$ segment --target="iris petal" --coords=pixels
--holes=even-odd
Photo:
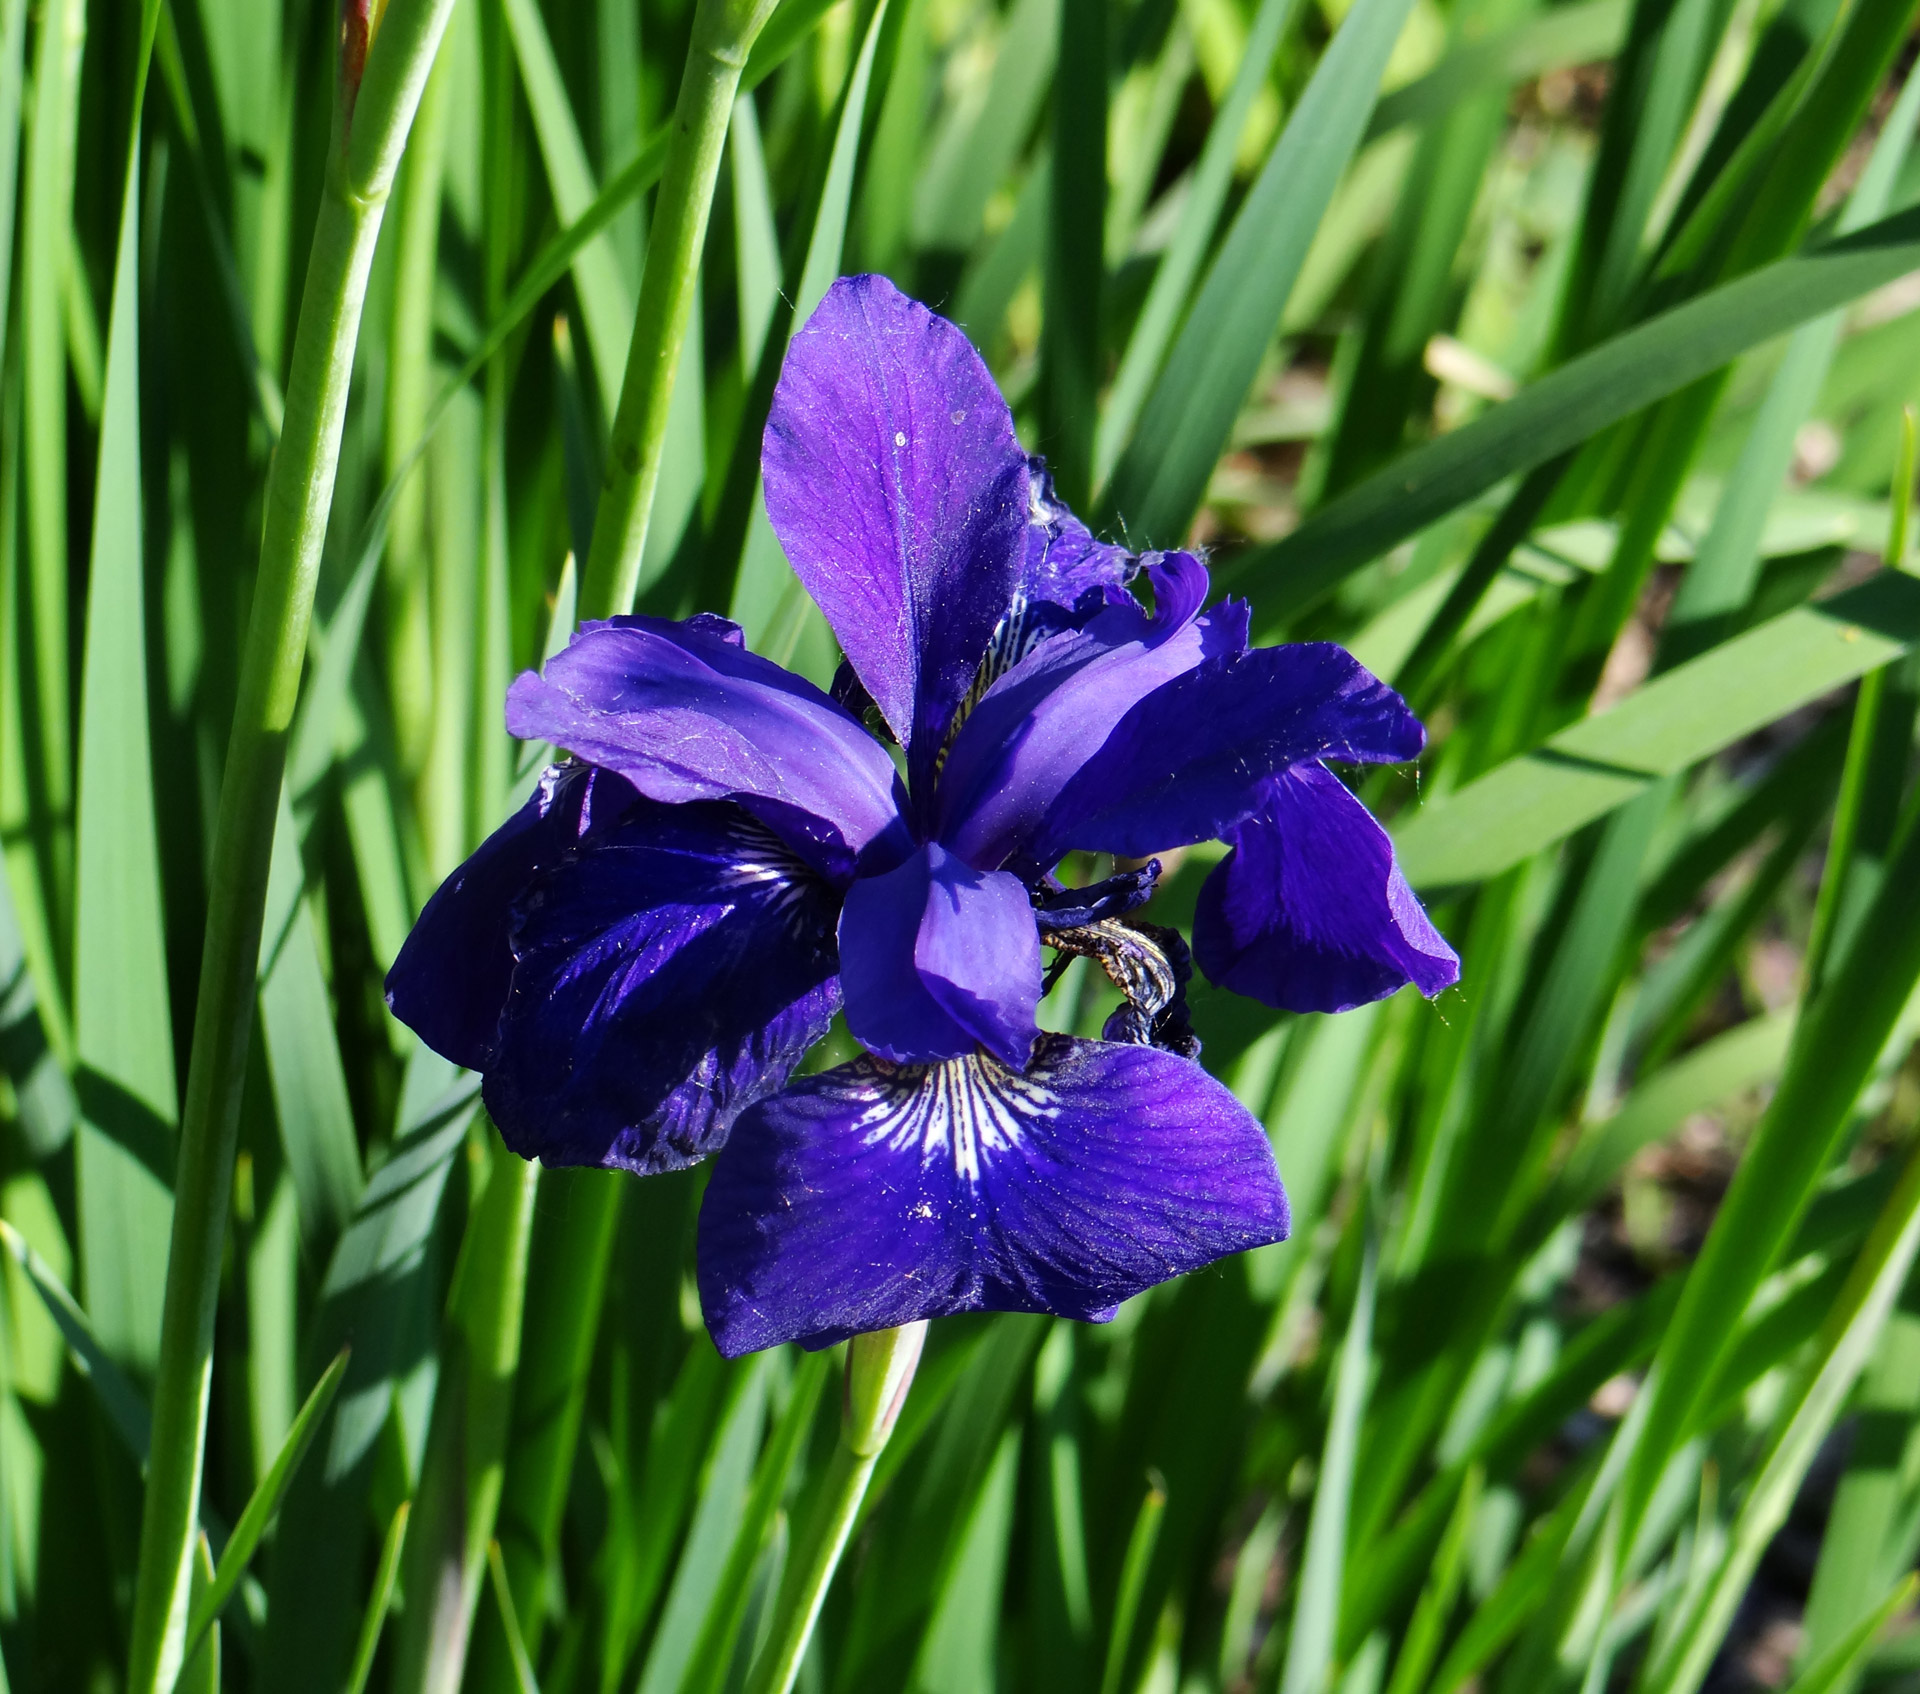
[[[517,737],[547,739],[622,775],[649,798],[670,803],[731,799],[745,806],[830,877],[845,881],[860,855],[874,850],[899,858],[907,849],[897,774],[889,758],[854,718],[813,685],[739,646],[719,619],[680,624],[649,618],[619,618],[587,627],[540,672],[520,675],[508,695],[508,727]]]
[[[989,690],[962,727],[941,774],[935,814],[938,837],[973,864],[997,867],[1021,849],[1064,786],[1138,703],[1199,664],[1243,650],[1247,625],[1246,606],[1230,603],[1198,616],[1208,586],[1204,567],[1189,553],[1150,557],[1147,567],[1156,587],[1156,611],[1152,616],[1130,602],[1107,606],[1077,631],[1059,634],[1042,644]]]
[[[779,1086],[826,1028],[838,1003],[833,932],[837,896],[754,819],[729,804],[642,805],[601,843],[540,878],[519,904],[512,938],[516,962],[496,1054],[485,1075],[484,1099],[510,1148],[549,1164],[601,1165],[645,1173],[678,1168],[713,1152],[742,1108]]]
[[[989,636],[1015,596],[1027,546],[1028,470],[1005,402],[965,334],[876,275],[837,280],[789,348],[764,435],[762,461],[768,515],[794,570],[822,610],[875,704],[910,753],[915,781],[930,773],[951,716],[969,689]]]
[[[1339,780],[1319,764],[1302,764],[1265,783],[1261,808],[1225,836],[1233,852],[1210,873],[1200,892],[1194,927],[1194,956],[1211,981],[1270,1006],[1296,1012],[1338,1012],[1381,998],[1411,981],[1429,998],[1459,979],[1459,958],[1432,925],[1398,869],[1389,836]]]
[[[1225,1088],[1190,1062],[1153,1049],[1048,1036],[1023,1074],[983,1056],[926,1067],[892,1067],[866,1059],[802,1081],[744,1114],[713,1172],[699,1224],[699,1285],[708,1326],[721,1352],[733,1356],[792,1340],[817,1348],[858,1333],[967,1310],[1043,1312],[1103,1322],[1125,1298],[1225,1255],[1285,1238],[1289,1208],[1263,1129]]]
[[[848,892],[840,926],[841,965],[849,1028],[868,1050],[890,1060],[911,1061],[958,1057],[983,1044],[1013,1065],[1024,1064],[1036,1032],[1035,1016],[1042,989],[1039,944],[1031,904],[1023,884],[1006,873],[976,871],[937,844],[928,844],[894,871],[857,881]]]
[[[584,764],[550,767],[529,800],[450,875],[429,900],[386,977],[386,1001],[396,1017],[445,1058],[471,1069],[483,1069],[492,1057],[514,969],[510,940],[514,905],[539,873],[557,866],[636,802],[637,794],[622,777]]]
[[[1266,778],[1299,763],[1330,759],[1345,762],[1400,762],[1416,757],[1424,747],[1424,730],[1402,699],[1337,645],[1310,643],[1256,649],[1193,668],[1141,700],[1056,794],[1027,849],[1037,864],[1051,864],[1072,847],[1138,857],[1218,837],[1256,809]]]

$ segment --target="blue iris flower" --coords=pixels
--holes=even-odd
[[[508,727],[569,750],[527,802],[432,897],[388,978],[389,1005],[438,1053],[484,1074],[484,1101],[511,1149],[546,1162],[661,1172],[717,1155],[698,1227],[699,1288],[713,1340],[730,1356],[794,1339],[808,1346],[961,1310],[1045,1311],[1098,1322],[1143,1288],[1288,1232],[1288,1204],[1262,1126],[1199,1065],[1182,998],[1189,956],[1179,935],[1134,916],[1158,873],[1151,855],[1217,838],[1230,846],[1199,894],[1192,954],[1214,983],[1295,1012],[1343,1010],[1413,983],[1430,996],[1457,979],[1458,961],[1406,887],[1384,832],[1324,762],[1396,762],[1418,755],[1425,733],[1400,697],[1330,643],[1250,648],[1245,603],[1206,605],[1207,573],[1191,553],[1131,554],[1093,539],[1018,445],[1007,406],[965,335],[876,276],[838,281],[791,345],[763,441],[766,508],[790,561],[837,635],[847,661],[831,695],[749,651],[726,619],[622,617],[585,625],[565,651],[509,691]],[[1039,1032],[1044,947],[1097,960],[1125,996],[1099,1042]],[[840,1009],[867,1057],[789,1082]],[[1072,850],[1145,862],[1092,888],[1066,889],[1053,873]]]

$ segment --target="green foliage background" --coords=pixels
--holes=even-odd
[[[1457,991],[1299,1019],[1199,990],[1206,1061],[1267,1122],[1295,1205],[1295,1238],[1136,1299],[1102,1329],[1010,1316],[939,1321],[800,1673],[812,1694],[1424,1694],[1920,1687],[1920,1633],[1899,1630],[1920,1539],[1920,1073],[1920,832],[1912,829],[1920,630],[1900,409],[1920,397],[1920,82],[1902,0],[781,0],[749,60],[728,134],[638,582],[642,610],[730,610],[757,649],[825,682],[838,655],[770,533],[756,489],[759,436],[787,335],[841,271],[881,269],[968,328],[1075,505],[1142,547],[1198,538],[1265,638],[1337,638],[1412,698],[1434,731],[1426,760],[1362,785],[1465,965]],[[690,31],[691,0],[456,0],[378,238],[344,428],[273,849],[217,1303],[186,1688],[720,1694],[742,1687],[834,1449],[841,1360],[785,1350],[724,1365],[701,1330],[689,1265],[700,1173],[647,1180],[521,1167],[477,1110],[475,1088],[386,1015],[380,979],[424,898],[525,791],[545,754],[505,737],[503,689],[572,627]],[[202,933],[250,891],[208,871],[277,434],[304,401],[288,365],[335,123],[342,17],[309,0],[0,0],[0,1066],[0,1683],[32,1691],[127,1687],[144,1484],[192,1456],[149,1446]],[[1097,1032],[1111,993],[1078,963],[1042,1009],[1049,1027]],[[1164,922],[1189,916],[1208,850],[1191,851],[1157,897]],[[427,1596],[452,1582],[458,1628],[433,1637]]]

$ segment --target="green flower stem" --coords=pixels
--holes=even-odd
[[[927,1326],[925,1320],[899,1328],[856,1336],[849,1345],[842,1431],[805,1538],[783,1580],[771,1629],[747,1685],[747,1694],[790,1694],[828,1589],[843,1553],[877,1461],[893,1431],[921,1354]]]
[[[355,88],[348,54],[293,351],[283,431],[268,476],[261,555],[212,847],[210,885],[216,892],[205,936],[180,1146],[127,1686],[131,1694],[159,1694],[173,1685],[186,1625],[195,1507],[200,1490],[218,1280],[252,1014],[268,869],[290,726],[304,657],[367,278],[388,192],[453,0],[389,0]]]
[[[653,219],[622,390],[608,445],[605,473],[582,590],[581,617],[602,618],[632,609],[651,512],[660,473],[674,381],[690,316],[714,189],[734,100],[750,50],[776,0],[699,0]]]

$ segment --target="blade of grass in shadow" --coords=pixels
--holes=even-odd
[[[1636,326],[1567,363],[1462,428],[1397,458],[1328,504],[1286,538],[1236,556],[1217,573],[1219,580],[1256,595],[1264,619],[1280,622],[1314,603],[1352,571],[1508,477],[1535,467],[1720,367],[1750,348],[1847,303],[1920,265],[1920,212],[1909,209],[1813,251],[1776,262]]]
[[[477,1104],[477,1080],[416,1044],[406,1072],[390,1155],[365,1184],[354,1218],[333,1251],[305,1337],[304,1350],[314,1372],[331,1351],[351,1342],[353,1352],[346,1379],[324,1427],[320,1463],[302,1468],[288,1494],[270,1577],[269,1622],[259,1656],[264,1673],[283,1694],[332,1694],[346,1676],[355,1620],[361,1611],[355,1555],[362,1542],[377,1444],[394,1411],[396,1396],[420,1383],[432,1351],[437,1291],[442,1279],[434,1235],[442,1201]]]
[[[260,1027],[283,1148],[299,1204],[302,1237],[317,1257],[326,1255],[351,1218],[363,1182],[358,1143],[312,912],[306,897],[306,877],[293,810],[283,790],[273,845],[261,946],[258,988]]]
[[[1108,160],[1107,0],[1060,0],[1060,37],[1053,97],[1052,208],[1046,250],[1041,382],[1042,444],[1063,500],[1084,510],[1092,496],[1094,434],[1102,367],[1101,337]]]
[[[460,1687],[499,1501],[521,1339],[525,1266],[539,1167],[512,1154],[489,1123],[487,1184],[468,1221],[441,1338],[441,1360],[405,1559],[404,1591],[415,1598],[402,1614],[392,1685],[399,1694],[451,1694]]]
[[[1118,1694],[1137,1625],[1140,1602],[1166,1508],[1166,1495],[1157,1478],[1150,1478],[1127,1543],[1119,1577],[1099,1694]]]
[[[1386,62],[1410,8],[1409,0],[1356,0],[1243,202],[1225,239],[1102,497],[1102,515],[1123,520],[1134,545],[1171,546],[1181,543],[1280,319],[1312,238],[1366,125]]]

